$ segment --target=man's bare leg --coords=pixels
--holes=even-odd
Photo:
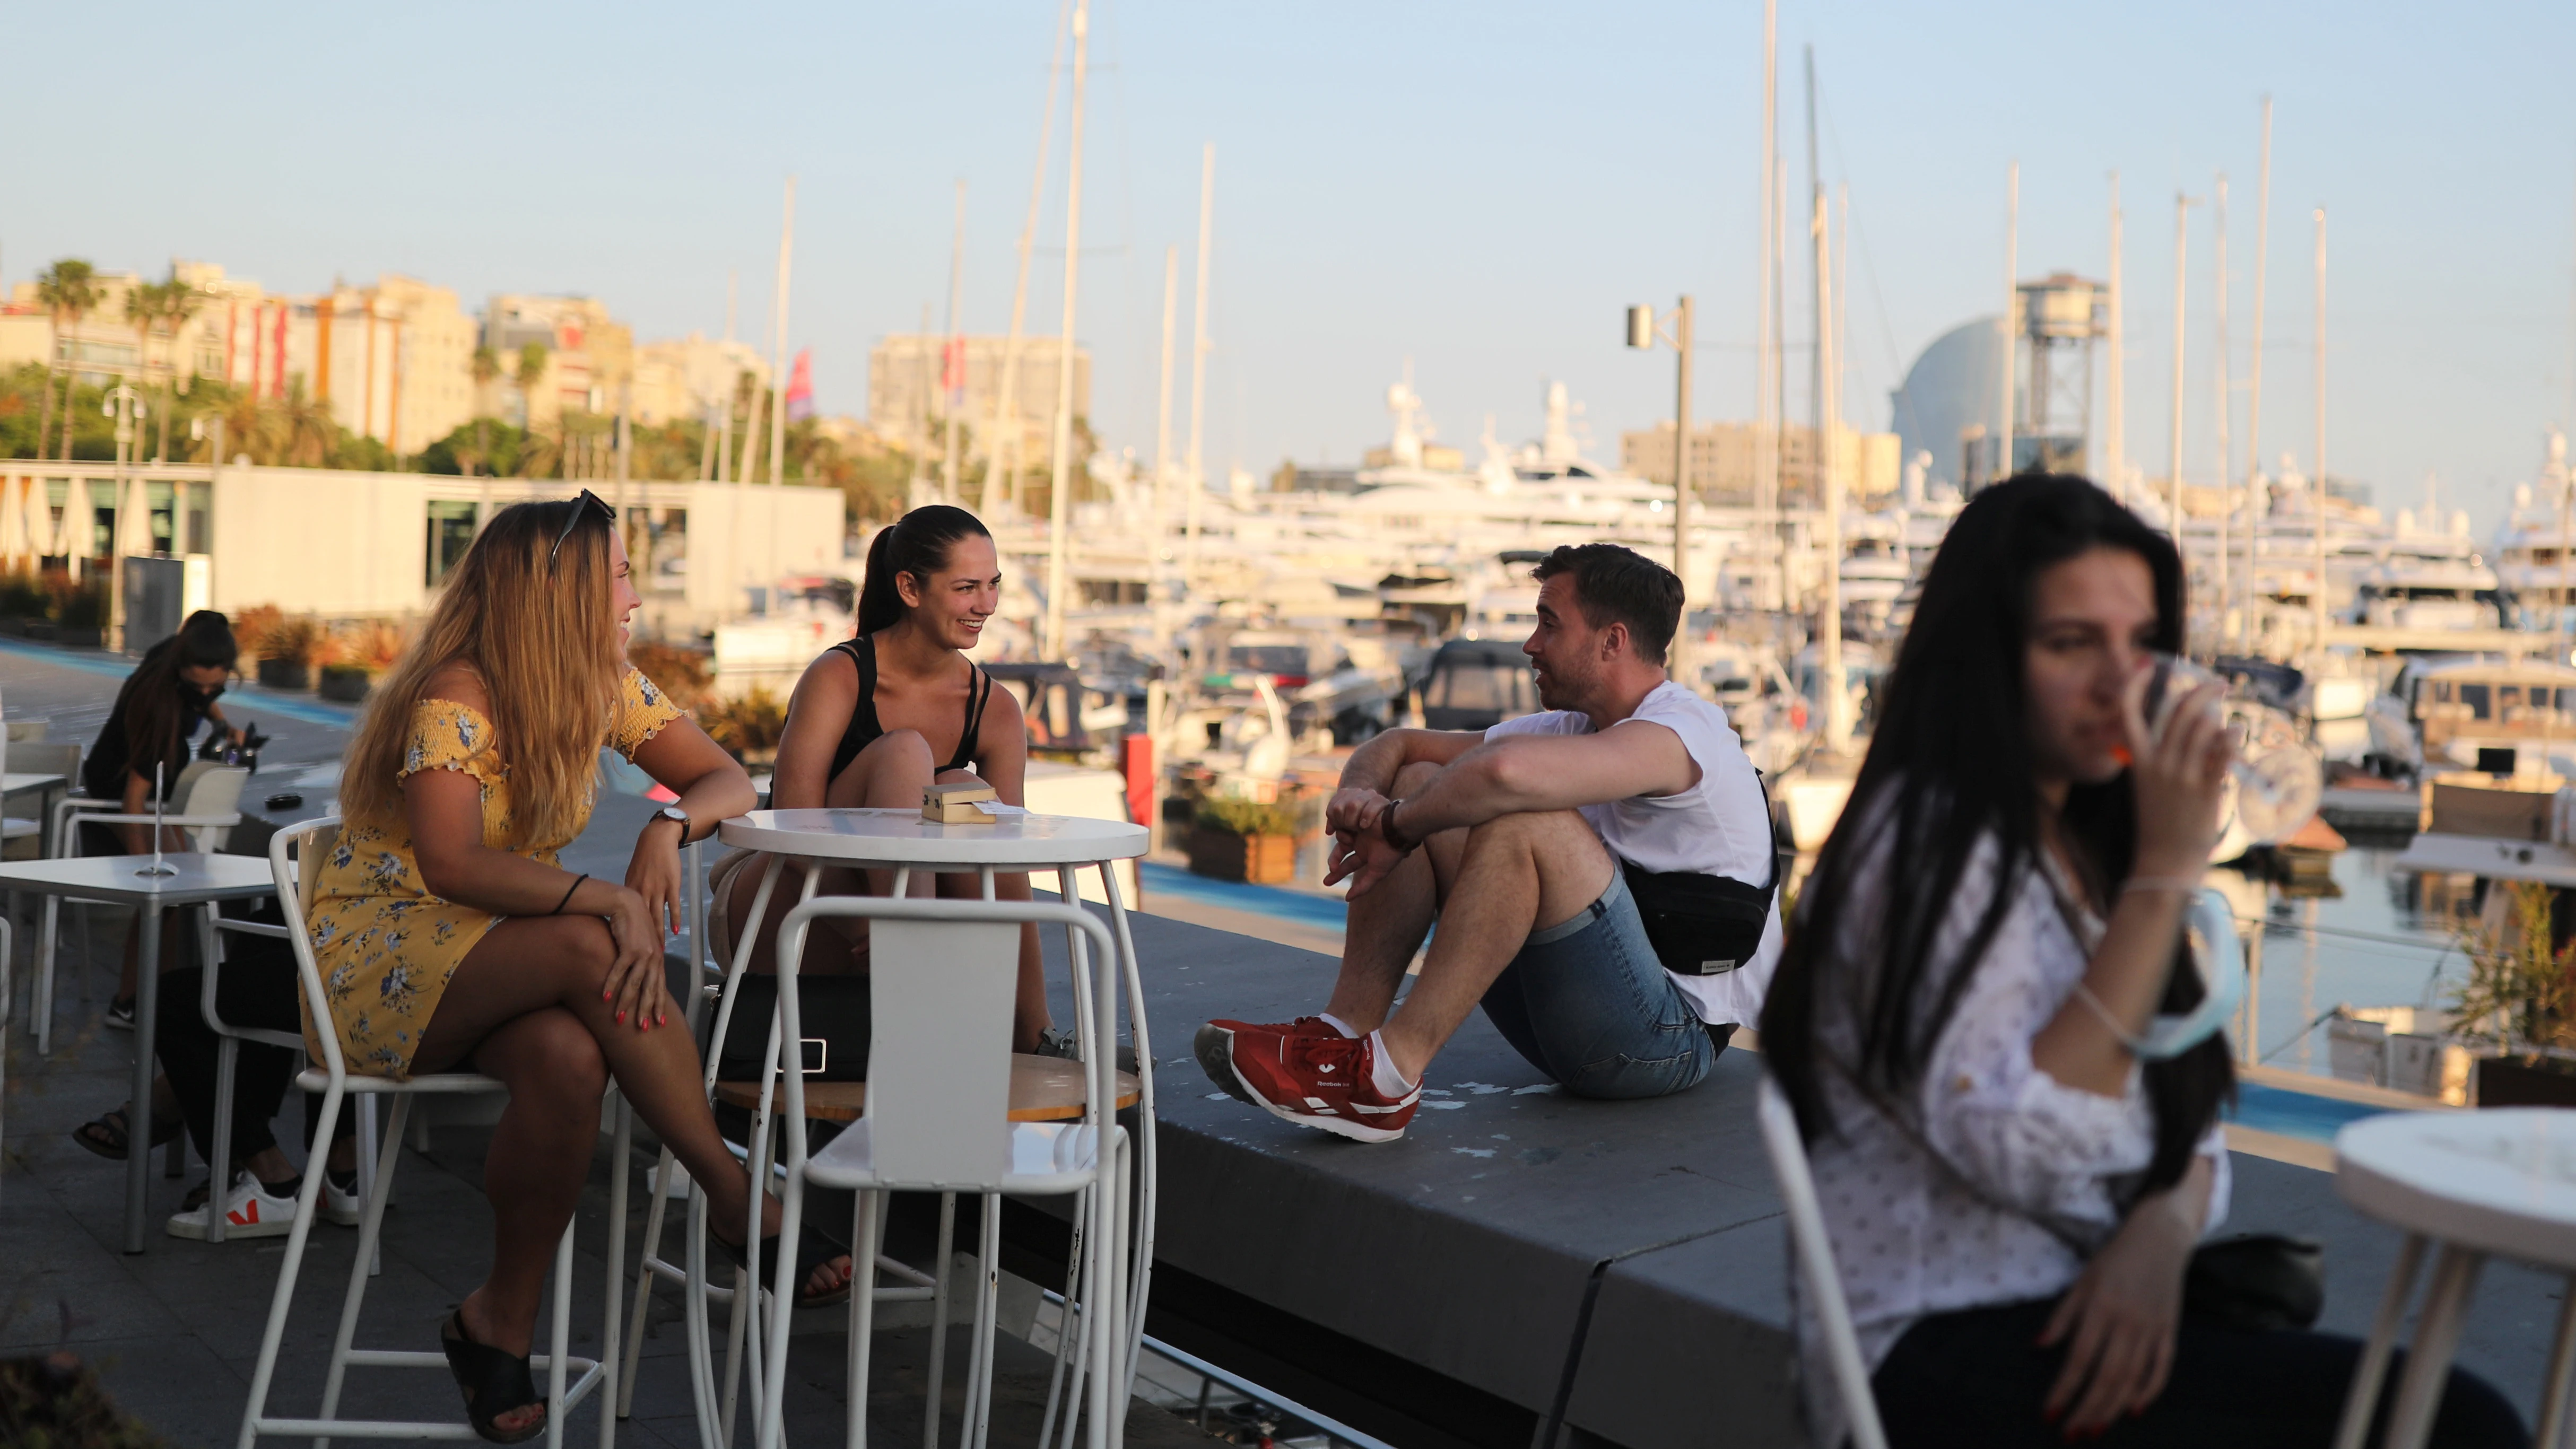
[[[1445,898],[1472,903],[1472,908],[1445,912],[1420,976],[1403,1005],[1380,1029],[1388,1060],[1407,1081],[1418,1082],[1431,1059],[1465,1020],[1533,931],[1565,922],[1594,903],[1610,885],[1614,867],[1609,853],[1584,819],[1572,810],[1502,816],[1468,831]]]
[[[1364,1035],[1382,1025],[1445,895],[1443,884],[1453,874],[1468,832],[1449,830],[1432,837],[1348,907],[1343,956],[1326,1012],[1354,1032]],[[1441,767],[1420,761],[1401,770],[1393,786],[1396,799],[1421,788]]]

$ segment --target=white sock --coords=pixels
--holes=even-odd
[[[1322,1012],[1318,1019],[1332,1027],[1345,1039],[1356,1039],[1362,1035],[1340,1019],[1329,1012]]]
[[[1390,1055],[1380,1032],[1373,1031],[1367,1035],[1371,1050],[1372,1083],[1379,1092],[1391,1098],[1400,1098],[1415,1090],[1416,1084],[1406,1080],[1392,1064]]]

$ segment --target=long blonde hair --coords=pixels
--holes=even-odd
[[[510,789],[509,846],[519,849],[569,840],[583,824],[625,667],[617,642],[609,524],[582,517],[551,560],[548,552],[581,502],[530,502],[503,508],[472,544],[410,647],[377,689],[345,759],[340,795],[343,812],[352,823],[391,828],[405,815],[401,782],[415,711],[433,674],[459,661],[477,673],[489,697],[494,749],[507,765]]]

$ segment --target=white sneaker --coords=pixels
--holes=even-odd
[[[256,1177],[246,1171],[238,1176],[224,1204],[226,1239],[283,1236],[291,1230],[296,1207],[294,1197],[271,1195]],[[202,1241],[208,1237],[211,1201],[196,1208],[171,1215],[165,1226],[169,1235],[177,1238]]]
[[[351,1187],[345,1192],[326,1169],[323,1198],[320,1210],[323,1219],[342,1226],[358,1226],[362,1219],[363,1201],[357,1192],[353,1174]]]

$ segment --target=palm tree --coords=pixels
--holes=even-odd
[[[38,297],[51,310],[57,353],[62,357],[65,373],[63,430],[60,457],[70,459],[73,428],[71,410],[76,371],[72,364],[69,333],[98,301],[94,266],[84,259],[68,258],[59,260],[38,278]],[[37,454],[41,460],[44,450],[44,431],[50,420],[52,395],[49,374],[45,409],[40,426]],[[48,357],[49,370],[54,361]]]
[[[155,461],[167,463],[172,404],[175,395],[183,331],[204,304],[204,294],[178,278],[174,265],[170,278],[161,288],[159,314],[169,336],[171,374],[164,384]]]
[[[472,470],[489,474],[488,416],[480,404],[488,385],[501,374],[496,352],[489,346],[478,346],[473,351],[470,367],[475,388],[476,410],[476,434],[475,455]]]
[[[522,393],[523,409],[522,424],[532,435],[535,429],[534,396],[546,370],[548,350],[542,343],[531,341],[521,347],[517,357],[516,380]]]
[[[329,466],[341,432],[327,402],[307,393],[302,373],[292,375],[286,397],[271,404],[278,409],[277,426],[281,444],[279,461],[286,465],[317,468]]]
[[[123,302],[124,319],[135,329],[137,344],[134,381],[145,381],[149,373],[148,343],[151,326],[161,313],[162,284],[138,281],[127,289]]]

